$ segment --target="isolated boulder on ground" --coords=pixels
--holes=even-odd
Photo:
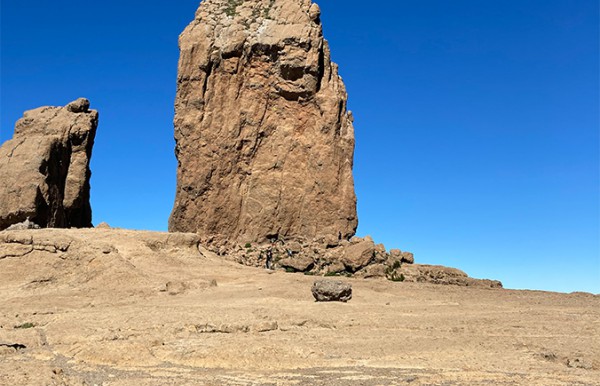
[[[261,242],[271,239],[312,239],[326,236],[335,240],[348,239],[354,235],[357,225],[356,201],[352,172],[355,140],[351,114],[347,109],[347,94],[336,64],[331,62],[329,46],[323,36],[319,7],[308,0],[260,0],[252,1],[206,0],[201,3],[194,20],[181,35],[179,40],[180,52],[174,125],[178,164],[176,197],[169,224],[169,231],[197,232],[204,242]]]
[[[317,302],[323,302],[336,301],[347,302],[352,298],[352,285],[339,281],[327,280],[316,280],[312,287],[312,293]]]
[[[81,98],[63,107],[42,107],[25,112],[23,117],[16,123],[13,138],[2,145],[0,149],[0,231],[12,225],[28,221],[44,228],[92,227],[92,216],[90,202],[90,171],[89,166],[98,120],[98,111],[89,110],[89,100]]]

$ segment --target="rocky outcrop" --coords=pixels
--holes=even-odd
[[[287,242],[280,241],[273,243],[247,243],[243,246],[231,247],[221,247],[219,253],[223,256],[244,265],[294,272],[301,272],[307,275],[342,276],[369,279],[385,279],[396,282],[414,282],[487,288],[502,288],[501,281],[471,278],[464,272],[458,269],[441,266],[414,264],[414,255],[410,252],[393,249],[388,252],[383,244],[375,244],[370,236],[363,237],[354,237],[350,240],[334,241],[326,238],[301,243],[297,241]]]
[[[14,224],[29,222],[44,227],[90,227],[92,216],[89,200],[90,194],[90,171],[89,166],[98,120],[98,112],[89,109],[89,100],[81,98],[63,107],[43,107],[25,112],[23,117],[16,124],[13,139],[5,143],[0,149],[0,231]]]
[[[336,65],[331,62],[328,44],[323,38],[319,7],[308,0],[204,0],[194,20],[181,35],[175,126],[176,152],[178,163],[176,200],[169,224],[170,231],[198,232],[205,242],[230,240],[242,243],[278,239],[311,239],[323,236],[337,239],[350,239],[357,226],[356,202],[352,173],[354,144],[353,117],[346,107],[347,95]]]

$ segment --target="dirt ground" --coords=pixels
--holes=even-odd
[[[0,232],[0,385],[368,385],[600,385],[600,296],[584,293],[563,294],[544,292],[478,288],[344,278],[353,285],[353,299],[347,303],[316,303],[310,290],[315,277],[241,266],[195,248],[194,236],[109,229],[43,230]]]

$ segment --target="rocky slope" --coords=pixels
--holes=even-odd
[[[198,232],[204,242],[260,242],[269,239],[311,239],[322,236],[350,239],[357,226],[356,202],[352,173],[354,142],[352,116],[346,109],[347,95],[336,65],[331,62],[329,48],[323,37],[319,7],[308,0],[204,0],[200,6],[195,19],[180,36],[180,56],[175,121],[176,154],[179,162],[175,205],[170,220],[170,231]]]
[[[89,166],[98,120],[98,112],[89,109],[89,101],[81,98],[63,107],[42,107],[26,112],[16,125],[13,139],[4,143],[0,149],[0,230],[21,222],[29,221],[42,227],[90,227],[92,218],[90,203],[90,171]]]

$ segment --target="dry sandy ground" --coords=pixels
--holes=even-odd
[[[200,254],[194,246],[194,236],[105,229],[0,232],[0,385],[461,385],[600,385],[600,296],[446,286],[378,280],[347,279],[354,287],[354,298],[348,303],[314,303],[310,290],[314,277],[250,268],[225,261],[208,253]]]

